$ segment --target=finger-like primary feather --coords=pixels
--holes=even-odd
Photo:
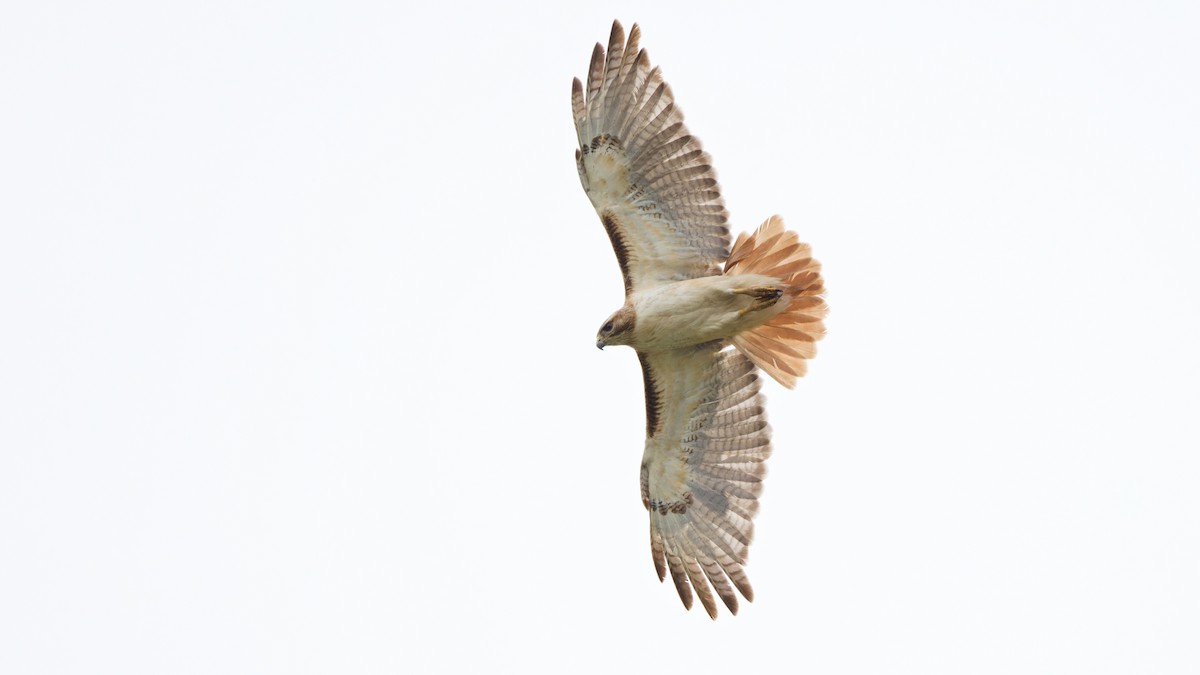
[[[749,601],[753,593],[742,568],[753,533],[752,518],[756,511],[766,460],[771,451],[769,427],[766,422],[755,366],[741,352],[721,349],[721,342],[691,348],[641,355],[648,390],[652,388],[658,405],[656,427],[647,439],[642,466],[642,497],[651,519],[651,549],[661,578],[668,569],[686,607],[690,606],[694,592],[711,617],[717,614],[709,583],[732,613],[737,611],[737,600],[730,583]]]
[[[727,216],[710,160],[697,139],[689,134],[671,90],[644,50],[637,49],[640,31],[635,24],[627,42],[621,24],[614,22],[607,51],[597,43],[585,83],[575,80],[571,101],[579,143],[577,159],[581,182],[608,231],[621,266],[627,292],[679,280],[719,274],[730,249]]]

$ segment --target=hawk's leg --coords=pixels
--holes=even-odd
[[[774,305],[782,295],[783,291],[777,287],[769,286],[752,286],[754,287],[734,288],[731,293],[750,296],[753,299],[751,304],[739,311],[739,317],[744,317],[746,314],[768,308]]]

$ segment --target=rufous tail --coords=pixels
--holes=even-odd
[[[779,302],[787,302],[786,309],[758,327],[734,336],[730,341],[756,365],[785,387],[793,388],[797,378],[806,373],[806,361],[816,354],[815,343],[825,335],[823,320],[827,313],[827,307],[823,298],[824,288],[819,263],[812,258],[810,245],[800,242],[796,233],[785,230],[781,217],[773,215],[752,233],[741,233],[735,242],[725,266],[725,274],[760,274],[777,278],[784,293]]]

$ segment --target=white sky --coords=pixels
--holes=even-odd
[[[1195,3],[800,3],[786,11],[755,3],[431,3],[417,12],[400,3],[145,3],[11,3],[0,14],[0,671],[7,673],[309,673],[484,672],[1189,673],[1200,671],[1200,301],[1200,11]],[[687,613],[653,572],[637,480],[644,427],[641,376],[632,351],[593,348],[595,329],[622,302],[618,266],[576,177],[568,89],[614,18],[635,22],[718,169],[736,231],[780,212],[824,262],[832,313],[818,359],[794,392],[766,385],[776,442],[748,571],[759,598],[736,617]]]

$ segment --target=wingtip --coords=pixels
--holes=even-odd
[[[624,30],[622,25],[619,20],[614,19],[610,33],[610,44],[617,43],[624,43]]]
[[[603,67],[605,50],[603,45],[598,41],[594,46],[590,61],[588,72],[588,86],[592,93],[595,93],[601,85],[603,80]]]
[[[686,596],[681,592],[679,596],[683,605],[687,611],[691,611],[693,604],[693,597],[689,592]]]

